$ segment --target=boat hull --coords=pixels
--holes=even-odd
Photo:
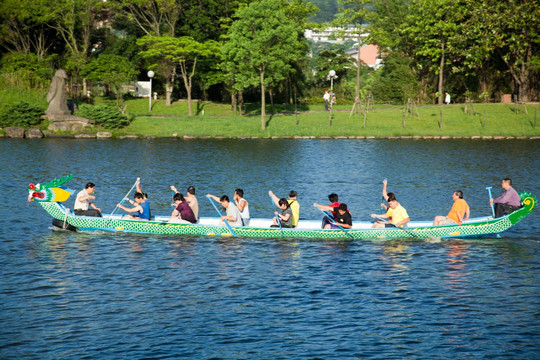
[[[446,238],[479,237],[499,234],[513,226],[533,211],[536,204],[536,197],[524,193],[522,197],[523,207],[506,216],[494,219],[490,218],[475,219],[460,225],[431,226],[425,223],[417,223],[411,222],[409,227],[403,228],[392,228],[374,229],[370,228],[370,223],[356,223],[354,228],[346,230],[326,230],[314,226],[315,222],[308,222],[310,227],[303,227],[300,221],[298,228],[270,228],[271,219],[266,219],[267,226],[232,227],[238,237],[255,238],[295,238],[359,240],[371,239],[416,238],[422,239],[429,238]],[[169,223],[165,219],[154,221],[146,221],[127,219],[120,216],[89,217],[75,215],[58,202],[38,202],[54,219],[62,221],[82,231],[103,231],[133,233],[171,235],[216,236],[231,236],[229,229],[225,226],[217,224],[217,218],[214,223],[202,224],[189,224]],[[258,224],[265,224],[265,220],[261,220]]]

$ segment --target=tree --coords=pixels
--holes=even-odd
[[[3,0],[0,6],[0,42],[7,50],[13,50],[18,53],[26,54],[35,53],[38,59],[43,59],[46,55],[49,48],[53,43],[54,33],[48,26],[46,22],[47,17],[43,12],[43,8],[46,0]]]
[[[476,65],[485,62],[487,56],[495,54],[503,60],[514,82],[519,100],[525,102],[529,101],[530,79],[533,68],[533,57],[539,55],[540,51],[539,41],[540,37],[540,7],[536,1],[505,1],[483,0],[479,1],[467,0],[467,4],[470,9],[471,16],[463,30],[474,40],[473,49],[480,55],[476,57]]]
[[[48,1],[48,7],[43,9],[47,16],[51,27],[56,30],[68,49],[68,62],[66,65],[67,69],[72,71],[76,78],[82,66],[86,63],[91,43],[91,39],[94,23],[94,15],[104,3],[100,0],[58,0],[53,3]]]
[[[86,77],[90,81],[99,82],[110,88],[116,96],[117,101],[117,105],[122,111],[122,100],[123,96],[122,91],[122,85],[127,82],[131,81],[136,78],[138,73],[134,65],[127,59],[121,56],[110,54],[101,54],[98,58],[94,59],[84,66],[81,71],[82,75]]]
[[[337,77],[342,82],[346,75],[353,64],[352,59],[341,48],[336,50],[325,50],[320,53],[317,58],[316,65],[316,71],[315,78],[322,84],[327,84],[327,77],[330,70],[335,70]]]
[[[298,58],[303,54],[298,50],[302,49],[295,24],[286,16],[281,7],[282,0],[260,0],[252,3],[247,7],[236,12],[238,19],[232,25],[228,33],[228,40],[223,46],[222,50],[225,61],[225,68],[234,79],[234,88],[238,91],[259,84],[261,95],[261,129],[266,130],[265,89],[267,85],[285,79],[291,68],[290,61]]]
[[[219,44],[212,40],[201,43],[196,41],[191,37],[186,36],[177,38],[166,36],[161,37],[144,37],[138,40],[138,44],[148,48],[140,54],[144,57],[163,59],[168,62],[171,66],[179,66],[181,75],[187,92],[189,116],[193,116],[192,103],[192,95],[193,77],[195,73],[198,60],[201,57],[210,57],[219,53]]]
[[[463,20],[466,7],[454,0],[440,0],[430,1],[416,0],[412,2],[413,10],[406,19],[407,24],[402,30],[416,45],[414,51],[415,55],[426,60],[430,69],[438,76],[438,104],[443,105],[444,85],[444,79],[445,65],[452,63],[456,56],[461,54],[459,35],[459,23]]]
[[[111,6],[118,15],[126,17],[129,21],[133,22],[148,36],[155,36],[159,37],[165,35],[170,36],[174,36],[176,27],[179,17],[184,10],[184,1],[180,0],[156,0],[152,1],[144,0],[113,0]]]
[[[368,12],[368,7],[365,5],[370,2],[367,0],[339,0],[339,4],[343,7],[339,8],[339,12],[332,24],[340,26],[353,26],[355,35],[357,36],[357,43],[358,51],[356,64],[357,68],[356,81],[355,102],[360,99],[360,79],[362,62],[360,58],[360,50],[362,46],[368,39],[364,37],[366,30],[364,26]]]

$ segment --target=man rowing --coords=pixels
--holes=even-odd
[[[490,203],[495,204],[495,218],[501,217],[506,214],[509,214],[521,207],[521,199],[519,195],[516,190],[512,186],[512,181],[509,177],[502,180],[501,186],[505,191],[502,195],[495,199],[490,198]]]
[[[391,199],[389,196],[388,201],[389,208],[387,213],[378,215],[376,214],[371,214],[371,217],[377,219],[373,224],[372,228],[376,228],[401,227],[408,223],[410,219],[405,208],[400,205],[395,197]],[[378,220],[380,219],[388,219],[391,218],[389,222],[383,221]]]

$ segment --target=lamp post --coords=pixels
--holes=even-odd
[[[152,78],[153,78],[155,74],[151,69],[147,74],[150,79],[149,97],[149,112],[151,112],[152,106],[151,102],[152,96]]]
[[[328,74],[328,78],[330,79],[331,83],[331,92],[330,96],[329,119],[329,126],[332,126],[332,109],[334,93],[333,92],[333,79],[336,78],[337,78],[336,73],[334,70],[330,70]]]
[[[330,70],[328,74],[328,78],[330,79],[331,83],[331,90],[333,90],[333,79],[336,78],[337,78],[336,73],[334,70]]]

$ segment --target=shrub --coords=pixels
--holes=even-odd
[[[41,116],[45,113],[39,106],[22,101],[16,103],[5,106],[0,113],[0,126],[4,127],[13,126],[20,126],[28,128],[32,125],[40,124],[41,120]]]
[[[104,105],[99,105],[95,106],[84,104],[82,104],[79,109],[79,111],[75,114],[95,121],[96,125],[102,126],[104,128],[111,129],[122,128],[130,124],[130,120],[127,115],[122,114],[118,108],[112,106]]]

